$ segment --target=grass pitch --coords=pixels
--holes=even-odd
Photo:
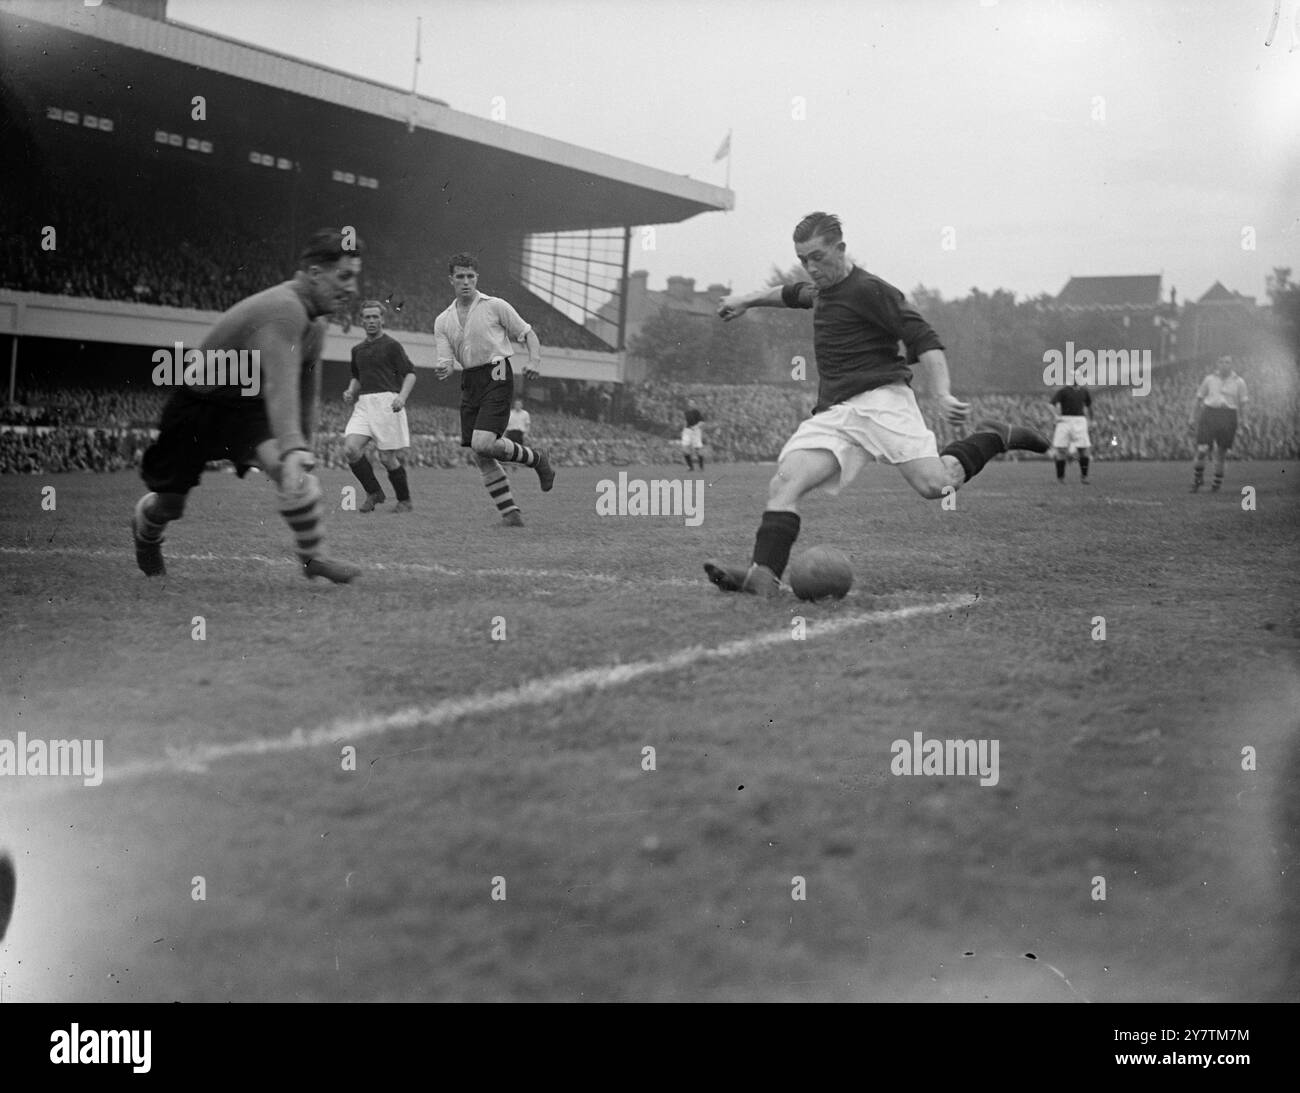
[[[837,500],[810,501],[799,546],[836,545],[852,557],[857,581],[847,600],[825,606],[722,595],[703,580],[703,559],[746,560],[771,467],[710,465],[703,521],[595,514],[600,479],[682,477],[683,468],[561,468],[554,493],[541,496],[531,470],[511,475],[528,526],[504,529],[473,471],[413,471],[414,514],[330,512],[327,550],[368,570],[356,586],[309,584],[296,574],[269,484],[209,474],[167,540],[168,577],[150,581],[135,570],[126,522],[140,485],[132,474],[0,478],[0,738],[102,739],[108,776],[100,787],[72,778],[0,777],[0,840],[17,862],[18,900],[0,955],[2,1000],[612,1000],[817,999],[1250,1000],[1300,997],[1300,650],[1297,464],[1231,463],[1223,493],[1188,495],[1189,466],[1096,463],[1089,488],[1041,463],[991,464],[949,510],[915,497],[891,468],[872,467]],[[922,738],[998,741],[999,778],[892,775],[892,744]],[[328,499],[353,479],[326,471]]]

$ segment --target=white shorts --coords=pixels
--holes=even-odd
[[[354,409],[345,430],[345,435],[364,435],[374,439],[379,449],[387,451],[404,449],[410,446],[406,409],[394,413],[391,407],[396,394],[391,392],[363,394],[357,397]]]
[[[1067,448],[1071,450],[1090,447],[1088,428],[1088,419],[1084,416],[1067,416],[1057,420],[1051,446],[1058,449]]]
[[[703,446],[702,429],[699,425],[692,427],[685,427],[682,432],[681,437],[681,447],[684,449],[702,450]]]
[[[799,450],[829,450],[841,466],[839,474],[818,487],[833,495],[854,479],[872,457],[891,464],[938,456],[936,438],[925,424],[911,387],[899,382],[859,394],[803,421],[782,449],[778,460],[783,460],[788,453]]]

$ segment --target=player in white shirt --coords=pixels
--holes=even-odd
[[[1194,477],[1191,492],[1197,492],[1203,483],[1205,467],[1212,445],[1215,449],[1214,476],[1210,490],[1217,491],[1222,487],[1227,451],[1231,448],[1238,428],[1245,429],[1244,412],[1248,397],[1245,381],[1232,369],[1233,358],[1225,353],[1218,360],[1216,370],[1204,379],[1197,390],[1192,410],[1190,425],[1196,429],[1196,453],[1194,463]]]

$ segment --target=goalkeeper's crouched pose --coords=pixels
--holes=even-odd
[[[308,446],[300,385],[320,356],[326,316],[356,293],[359,262],[354,250],[344,249],[339,231],[317,232],[303,252],[295,278],[246,299],[222,315],[197,352],[205,363],[216,356],[246,353],[254,367],[231,367],[229,376],[208,368],[205,385],[179,386],[164,408],[158,438],[144,454],[141,474],[150,491],[137,502],[131,522],[138,566],[148,576],[162,576],[166,570],[161,548],[165,526],[183,515],[189,492],[198,485],[206,462],[227,459],[233,461],[241,478],[253,465],[262,469],[278,487],[278,509],[294,533],[296,553],[306,575],[345,584],[361,573],[358,567],[321,556],[321,485],[311,472],[316,461]],[[169,375],[160,364],[154,379]]]

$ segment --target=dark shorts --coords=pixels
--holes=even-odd
[[[521,430],[515,429],[508,429],[504,434],[506,438],[521,445],[525,443],[525,435]]]
[[[1237,411],[1229,408],[1202,407],[1197,429],[1196,441],[1197,445],[1208,445],[1217,444],[1221,451],[1227,451],[1233,444],[1238,421]]]
[[[509,418],[513,394],[513,372],[508,357],[504,362],[504,378],[494,379],[493,372],[499,370],[493,365],[475,367],[462,372],[461,391],[461,447],[471,447],[473,431],[480,430],[492,432],[497,438],[503,435]]]
[[[157,438],[142,456],[141,475],[150,490],[161,493],[187,493],[198,484],[206,464],[211,461],[232,460],[241,476],[252,466],[257,465],[256,450],[260,443],[273,438],[262,399],[242,398],[238,401],[220,401],[201,399],[183,387],[177,390],[164,406]]]

